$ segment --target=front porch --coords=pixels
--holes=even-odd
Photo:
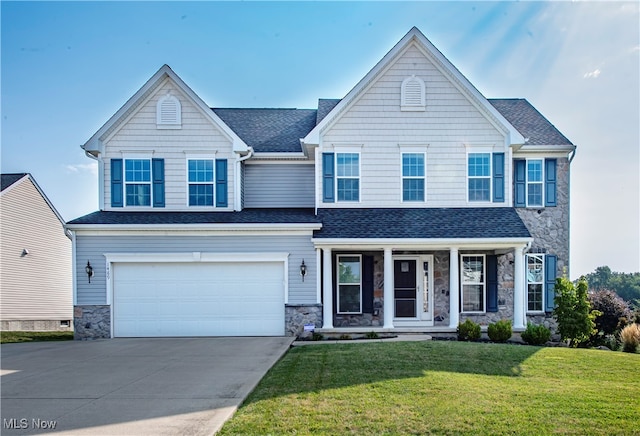
[[[334,336],[343,334],[356,335],[370,333],[434,334],[455,335],[458,324],[468,317],[485,328],[489,323],[504,319],[512,320],[514,331],[523,331],[526,325],[525,296],[525,251],[528,245],[522,241],[505,245],[505,242],[479,243],[478,241],[447,247],[425,244],[420,247],[403,240],[404,246],[374,248],[368,243],[352,244],[339,244],[335,241],[329,246],[316,242],[321,273],[320,293],[322,304],[322,327],[314,329],[317,333]],[[469,264],[476,262],[477,271],[469,271]],[[476,281],[468,285],[470,277]]]

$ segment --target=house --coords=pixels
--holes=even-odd
[[[77,337],[244,335],[302,335],[308,325],[320,332],[391,331],[454,332],[460,321],[470,318],[482,324],[510,318],[516,331],[524,329],[527,322],[550,323],[554,279],[569,266],[569,167],[576,147],[525,99],[487,99],[414,27],[342,99],[320,99],[316,109],[238,109],[210,108],[166,64],[81,147],[99,166],[100,210],[69,222],[74,242],[74,322]]]
[[[0,235],[2,248],[0,254],[0,330],[5,331],[35,331],[70,330],[73,311],[72,298],[72,278],[71,274],[72,254],[70,236],[65,233],[65,222],[39,186],[31,174],[25,173],[1,174],[0,209]]]

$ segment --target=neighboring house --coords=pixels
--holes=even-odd
[[[70,330],[73,313],[72,296],[72,277],[71,272],[72,250],[70,237],[66,233],[64,221],[31,175],[27,173],[1,174],[0,211],[0,239],[1,244],[0,265],[0,327],[2,331],[33,330],[39,331],[56,330]]]
[[[82,148],[99,164],[100,210],[67,224],[74,235],[75,283],[75,331],[78,338],[142,336],[259,335],[302,335],[306,324],[321,332],[414,331],[452,333],[463,319],[470,318],[484,325],[500,319],[511,319],[517,332],[529,321],[550,323],[554,279],[569,266],[569,165],[576,147],[524,99],[487,99],[415,27],[341,100],[319,99],[318,109],[211,109],[165,64]],[[88,261],[95,275],[91,276],[84,271]]]

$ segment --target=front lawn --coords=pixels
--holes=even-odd
[[[34,342],[41,341],[54,341],[73,340],[74,335],[72,331],[49,331],[45,332],[31,331],[4,331],[0,333],[0,343]]]
[[[315,345],[293,348],[264,378],[237,413],[221,430],[220,435],[243,434],[377,434],[530,434],[619,435],[640,434],[640,355],[583,349],[545,348],[527,346],[440,341]]]

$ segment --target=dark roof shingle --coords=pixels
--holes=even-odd
[[[559,130],[534,107],[525,99],[487,99],[520,133],[524,138],[528,138],[527,145],[573,145]]]
[[[314,209],[245,209],[239,212],[183,212],[177,211],[173,212],[167,211],[156,212],[128,211],[99,211],[80,217],[69,222],[69,225],[91,224],[96,225],[156,225],[179,224],[271,224],[318,223],[319,219],[314,214]]]
[[[256,152],[302,152],[300,139],[305,137],[307,133],[315,127],[317,110],[311,109],[271,109],[213,108],[212,110],[249,146],[253,147]]]
[[[323,228],[314,232],[315,238],[392,238],[447,239],[482,238],[525,238],[531,235],[514,208],[503,207],[485,208],[397,208],[391,209],[385,208],[363,209],[358,208],[348,209],[319,209],[318,215],[323,224]]]
[[[1,186],[0,191],[3,191],[27,175],[29,174],[27,173],[13,173],[9,174],[1,174],[1,179],[0,184]]]

